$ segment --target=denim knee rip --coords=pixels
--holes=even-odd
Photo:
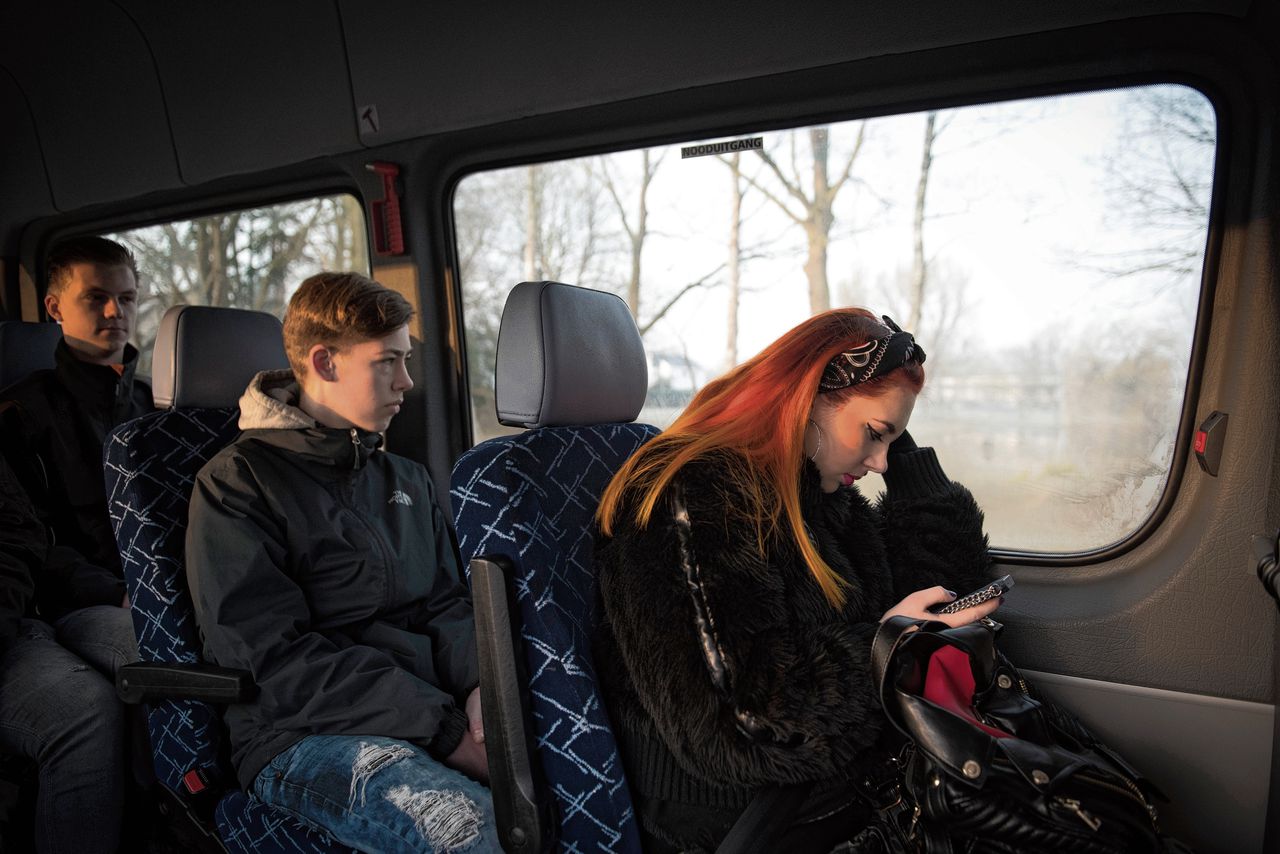
[[[365,795],[369,780],[378,772],[412,755],[412,750],[404,745],[380,745],[361,742],[352,769],[348,809],[354,809],[358,794],[361,807],[365,805]]]
[[[438,852],[448,852],[462,850],[476,841],[480,836],[481,814],[475,803],[461,792],[431,790],[415,792],[407,786],[401,785],[387,792],[386,799],[408,816],[413,819],[418,830],[433,849]]]

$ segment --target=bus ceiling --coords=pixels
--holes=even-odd
[[[739,3],[731,11],[682,3],[519,5],[422,4],[408,0],[312,2],[308,0],[253,4],[179,4],[132,0],[93,4],[50,0],[0,5],[0,30],[8,36],[0,67],[0,108],[7,129],[0,159],[0,255],[15,255],[18,231],[38,218],[87,208],[419,137],[599,104],[889,55],[1147,16],[1196,13],[1237,20],[1251,13],[1249,0],[1085,0],[1070,4],[999,4],[997,14],[972,15],[969,6],[939,1],[906,6],[886,0],[860,4],[857,13],[833,17],[827,4]]]

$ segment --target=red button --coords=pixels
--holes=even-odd
[[[205,782],[201,779],[201,775],[199,769],[194,769],[185,773],[182,778],[185,787],[192,795],[197,794],[206,788]]]
[[[1196,432],[1194,442],[1194,449],[1196,453],[1201,454],[1205,452],[1207,445],[1207,433],[1202,430]]]

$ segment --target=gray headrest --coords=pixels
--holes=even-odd
[[[255,374],[260,371],[289,367],[283,345],[281,321],[269,314],[247,310],[201,306],[173,306],[163,316],[155,343],[153,358],[153,393],[157,408],[179,407],[210,408],[234,407]]]
[[[0,389],[7,387],[37,370],[54,368],[55,364],[55,349],[62,335],[60,324],[16,321],[0,322]]]
[[[616,295],[555,282],[521,282],[508,295],[501,322],[496,355],[495,395],[499,422],[511,426],[538,427],[634,421],[644,402],[648,386],[647,364],[638,329],[625,303]]]

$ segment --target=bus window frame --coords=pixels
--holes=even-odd
[[[995,563],[1016,566],[1054,568],[1093,566],[1110,562],[1142,546],[1160,529],[1184,491],[1197,410],[1201,402],[1204,369],[1221,265],[1227,184],[1232,164],[1232,141],[1248,134],[1232,134],[1232,122],[1250,110],[1230,107],[1244,96],[1244,81],[1238,71],[1201,55],[1172,51],[1168,56],[1149,55],[1152,64],[1141,68],[1136,57],[1109,57],[1102,65],[1127,65],[1100,76],[1094,68],[1073,78],[1066,75],[1067,70],[1081,71],[1078,63],[1062,65],[1050,61],[1021,73],[1036,72],[1052,80],[1020,87],[962,87],[965,77],[944,84],[958,91],[922,100],[885,100],[876,105],[850,103],[844,110],[796,111],[783,119],[775,112],[765,121],[742,119],[726,122],[685,120],[677,129],[623,139],[616,128],[600,134],[613,139],[558,146],[538,139],[460,152],[448,161],[447,191],[438,215],[445,226],[446,266],[453,284],[455,337],[460,343],[458,369],[467,443],[473,443],[470,390],[465,351],[465,323],[453,205],[458,186],[467,176],[480,172],[688,142],[933,110],[1155,85],[1183,85],[1198,91],[1211,104],[1216,122],[1214,169],[1196,314],[1173,455],[1161,495],[1144,522],[1113,543],[1093,549],[1070,552],[1042,552],[1003,546],[989,550]],[[936,50],[950,54],[974,46]]]

